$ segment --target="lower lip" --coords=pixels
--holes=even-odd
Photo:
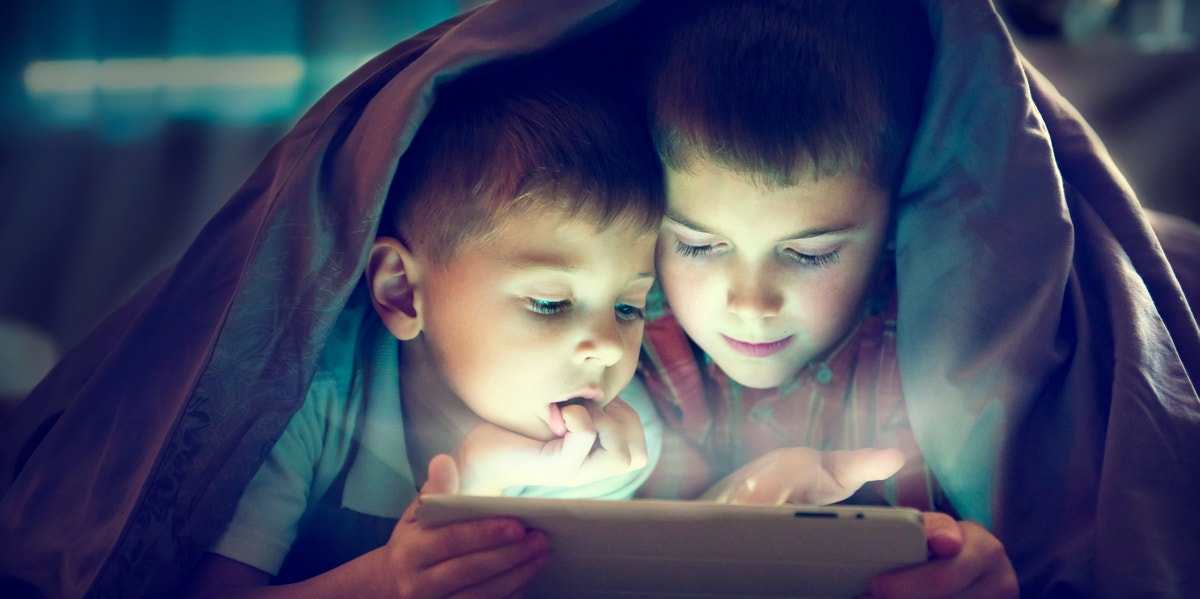
[[[778,353],[791,344],[795,336],[789,336],[777,341],[768,343],[750,343],[744,342],[722,335],[721,336],[724,340],[734,351],[745,356],[757,358],[768,357]]]

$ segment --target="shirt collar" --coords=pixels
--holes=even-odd
[[[352,454],[343,491],[342,506],[361,513],[380,517],[399,518],[416,495],[415,483],[407,449],[400,394],[398,356],[398,342],[381,326],[374,326],[362,347],[368,350],[358,380],[350,386],[350,393],[364,394],[358,401],[364,406],[357,450]]]

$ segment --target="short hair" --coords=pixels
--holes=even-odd
[[[932,40],[922,8],[911,0],[671,0],[650,93],[657,149],[666,167],[681,170],[697,159],[705,159],[771,186],[795,185],[805,173],[814,179],[850,171],[866,173],[891,190],[897,184],[921,109],[931,58]]]
[[[593,220],[601,229],[621,220],[648,234],[656,232],[666,205],[662,167],[653,145],[642,101],[635,105],[628,96],[546,64],[515,62],[482,66],[439,88],[430,112],[400,160],[389,198],[385,224],[414,249],[420,248],[436,263],[443,263],[464,247],[488,239],[501,217],[527,210],[558,210]]]

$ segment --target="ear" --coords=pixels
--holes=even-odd
[[[399,340],[411,340],[419,334],[423,326],[421,315],[420,297],[417,289],[420,273],[420,265],[417,259],[401,241],[390,237],[378,237],[372,247],[367,268],[367,276],[374,308],[386,327]]]

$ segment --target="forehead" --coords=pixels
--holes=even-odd
[[[473,253],[482,254],[510,269],[549,269],[569,272],[591,270],[602,268],[626,271],[637,277],[652,269],[654,232],[645,230],[644,225],[631,219],[622,219],[603,227],[596,219],[584,213],[571,214],[563,210],[526,210],[500,218],[494,231],[478,244],[474,244]]]
[[[814,179],[805,179],[796,185],[784,186],[765,184],[751,176],[706,163],[687,169],[668,169],[666,174],[668,207],[667,218],[686,225],[695,225],[717,232],[729,227],[746,226],[759,230],[774,230],[789,231],[798,227],[832,227],[887,220],[890,210],[890,194],[868,177],[855,173],[846,173]]]

